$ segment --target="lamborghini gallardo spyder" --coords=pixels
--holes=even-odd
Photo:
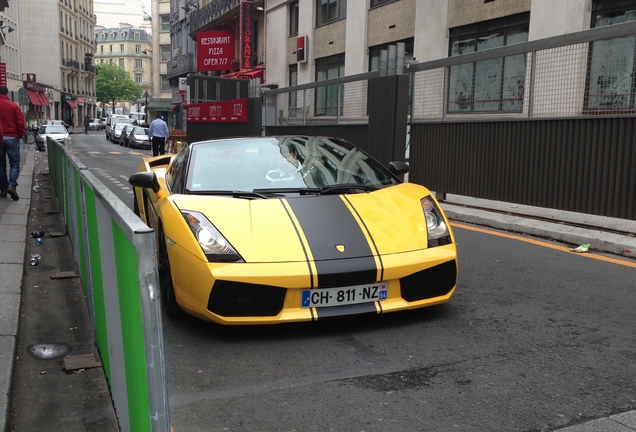
[[[297,136],[233,138],[196,142],[182,148],[178,154],[153,157],[143,160],[139,170],[128,179],[134,190],[134,211],[156,233],[158,269],[163,307],[167,316],[177,316],[184,311],[199,318],[222,324],[265,324],[317,320],[330,317],[382,313],[419,308],[447,302],[454,293],[457,279],[457,256],[453,232],[438,202],[424,186],[401,181],[399,177],[408,171],[408,163],[390,162],[386,168],[354,145],[340,138]]]

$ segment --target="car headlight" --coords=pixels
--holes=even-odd
[[[238,253],[204,215],[198,212],[193,211],[181,210],[182,214],[201,248],[208,259],[209,262],[244,262]]]
[[[424,214],[427,227],[428,237],[428,246],[432,247],[451,243],[451,239],[450,232],[440,210],[431,197],[426,197],[421,199],[421,204],[424,211]]]

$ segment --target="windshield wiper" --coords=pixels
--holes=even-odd
[[[277,194],[273,193],[268,193],[265,191],[260,191],[256,190],[252,191],[212,190],[203,190],[191,191],[187,190],[185,194],[196,195],[211,195],[230,196],[234,198],[261,199],[265,199],[277,196]]]
[[[345,184],[338,184],[317,188],[278,188],[256,189],[252,192],[259,193],[275,193],[282,194],[297,193],[301,195],[312,195],[310,194],[318,195],[336,193],[354,193],[357,191],[374,191],[378,189],[375,185],[369,185],[353,183],[347,183]]]
[[[354,192],[357,191],[374,191],[378,189],[375,185],[368,184],[348,183],[344,183],[342,184],[338,184],[327,186],[320,188],[320,192],[324,194],[345,192],[350,191]]]
[[[254,189],[253,192],[255,193],[272,194],[276,195],[281,194],[297,193],[302,195],[305,194],[320,194],[321,190],[318,188],[297,188],[266,188]]]

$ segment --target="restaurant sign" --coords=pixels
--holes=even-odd
[[[235,57],[235,37],[233,31],[223,30],[216,31],[200,32],[197,35],[197,71],[229,70],[232,69],[232,62]]]
[[[236,99],[232,100],[210,102],[187,105],[187,122],[247,122],[247,99]]]

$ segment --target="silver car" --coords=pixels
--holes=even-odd
[[[44,151],[45,149],[47,137],[49,137],[60,143],[64,144],[69,135],[67,130],[64,126],[60,125],[41,125],[35,137],[36,147],[39,151]]]
[[[112,130],[112,137],[111,141],[115,143],[119,144],[122,132],[122,131],[125,127],[130,125],[130,123],[120,122],[116,124],[115,125]]]

